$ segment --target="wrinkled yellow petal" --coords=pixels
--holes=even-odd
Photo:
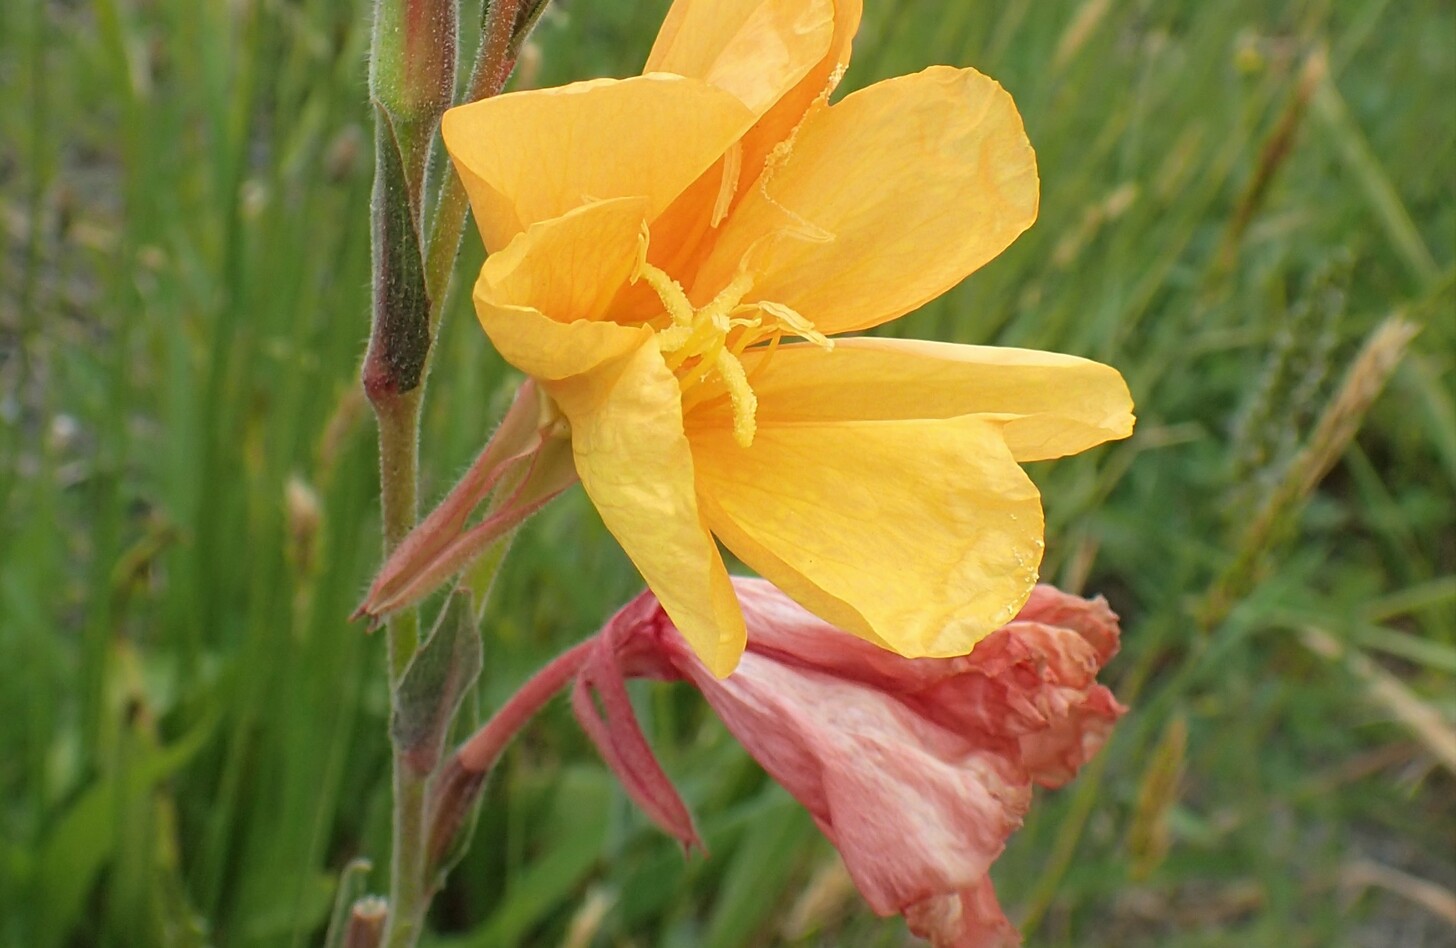
[[[792,150],[737,207],[698,277],[696,296],[728,281],[752,247],[749,266],[759,275],[750,298],[786,303],[828,334],[872,327],[910,311],[942,293],[1001,252],[1036,219],[1038,184],[1034,155],[1011,97],[994,81],[973,70],[934,67],[920,73],[880,82],[810,116],[792,138]],[[761,236],[785,230],[818,236],[814,239],[790,236],[762,241]]]
[[[1096,362],[1059,353],[923,341],[873,338],[840,338],[832,351],[810,344],[783,345],[770,354],[765,348],[745,351],[742,360],[758,400],[757,418],[761,425],[931,418],[978,414],[1000,422],[1004,439],[1017,461],[1043,460],[1078,453],[1103,442],[1127,437],[1133,430],[1132,402],[1125,382],[1115,369]],[[689,425],[732,426],[731,406],[725,397],[704,403],[691,414]]]
[[[793,88],[783,94],[744,137],[741,182],[738,192],[740,200],[756,182],[765,164],[778,146],[790,137],[811,110],[824,107],[848,66],[854,38],[859,28],[862,11],[862,0],[834,0],[832,34],[822,57]]]
[[[500,251],[490,256],[481,269],[479,288],[501,303],[530,306],[558,321],[593,320],[615,317],[614,299],[629,280],[636,262],[648,205],[645,198],[631,197],[591,203],[535,224]]]
[[[525,374],[547,381],[571,378],[638,350],[653,333],[646,326],[626,327],[604,319],[617,292],[626,283],[636,259],[638,238],[647,201],[642,198],[625,198],[582,206],[561,216],[534,224],[502,250],[490,256],[482,267],[473,292],[478,319],[501,356]]]
[[[822,108],[848,63],[853,38],[858,28],[861,9],[860,0],[840,0],[827,4],[800,4],[804,20],[817,23],[820,5],[827,5],[832,15],[828,37],[820,44],[817,26],[812,36],[797,36],[791,48],[796,58],[816,47],[821,54],[787,91],[782,91],[733,150],[684,191],[653,224],[654,240],[652,261],[690,286],[705,257],[704,249],[724,217],[753,189],[769,158],[804,119],[810,108]],[[764,0],[731,0],[720,13],[718,0],[680,0],[673,7],[655,46],[674,50],[678,70],[688,68],[688,56],[676,50],[692,48],[698,61],[687,74],[702,76],[709,67],[731,74],[727,66],[711,59],[715,51],[732,41],[735,56],[753,51],[727,30],[684,39],[689,21],[719,21],[743,15],[745,22],[782,17],[778,8],[795,5]],[[790,77],[800,64],[795,58],[793,71],[785,64],[773,72],[777,82]],[[751,74],[759,68],[751,57],[734,65]],[[755,101],[769,99],[766,92]]]
[[[629,356],[594,372],[545,386],[571,422],[573,452],[581,482],[605,523],[661,602],[670,618],[709,668],[720,677],[731,673],[746,643],[745,625],[717,546],[701,520],[695,495],[693,458],[682,427],[679,382],[667,368],[653,339],[649,338]]]
[[[1038,492],[1010,455],[996,423],[970,416],[949,419],[762,425],[751,447],[741,448],[724,428],[691,429],[701,504],[709,526],[739,557],[812,611],[854,633],[911,657],[960,655],[1012,617],[1034,587],[1041,554],[1042,518]]]
[[[649,217],[656,215],[728,149],[756,118],[734,95],[696,79],[656,74],[622,80],[602,79],[493,97],[449,110],[441,121],[444,140],[464,183],[487,251],[495,252],[531,224],[558,216],[589,201],[640,195],[647,200]]]
[[[668,12],[643,72],[665,72],[701,79],[736,96],[757,115],[761,115],[823,59],[829,47],[834,25],[834,4],[829,0],[677,0]]]
[[[654,334],[645,326],[628,327],[609,322],[558,322],[529,307],[499,305],[482,296],[478,283],[475,300],[478,319],[494,346],[505,360],[522,372],[546,383],[572,378],[594,371],[631,353]]]

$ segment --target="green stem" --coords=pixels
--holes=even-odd
[[[389,911],[383,945],[387,948],[408,948],[416,942],[429,899],[424,887],[425,857],[425,803],[428,774],[418,772],[407,759],[404,747],[392,746],[393,784],[393,807]],[[423,386],[401,394],[374,401],[379,430],[382,511],[385,554],[393,550],[415,524],[417,509],[418,465],[418,439]],[[420,643],[418,610],[408,608],[386,622],[389,676],[391,696]]]
[[[383,528],[386,557],[417,523],[418,449],[422,400],[435,338],[442,317],[470,205],[458,175],[447,172],[422,249],[423,279],[428,329],[418,382],[404,390],[370,392],[379,426]],[[393,750],[393,816],[389,915],[382,948],[412,948],[419,939],[432,893],[427,864],[429,834],[427,822],[429,773],[418,770],[402,746],[394,745]],[[467,93],[467,102],[499,93],[514,59],[514,36],[519,0],[491,0],[483,26],[482,40]],[[419,621],[417,611],[410,608],[388,621],[386,628],[391,694],[419,647]]]
[[[423,390],[422,386],[405,393],[376,401],[374,406],[379,429],[380,478],[384,552],[386,559],[415,525],[417,519],[418,451],[420,416]],[[414,610],[404,610],[386,623],[391,688],[396,683],[418,647],[418,613]]]
[[[425,819],[427,775],[416,772],[396,749],[394,764],[394,834],[391,873],[390,907],[383,948],[412,948],[419,937],[430,895],[426,888],[425,875],[427,828]]]
[[[416,524],[418,497],[418,451],[422,402],[434,340],[442,316],[470,205],[457,174],[447,173],[421,248],[412,208],[418,206],[418,184],[424,176],[421,163],[401,160],[398,130],[381,127],[376,139],[378,164],[375,200],[375,323],[363,376],[378,421],[384,548],[387,557]],[[382,948],[412,948],[420,937],[433,886],[427,863],[429,835],[427,821],[429,772],[410,759],[407,748],[392,744],[394,796],[389,910]],[[488,0],[481,42],[467,92],[467,102],[499,93],[514,61],[520,0]],[[388,621],[386,630],[392,703],[400,680],[421,645],[418,612],[410,608]],[[499,556],[484,572],[499,568]]]
[[[378,165],[375,200],[375,321],[363,374],[365,388],[374,409],[379,429],[380,480],[384,554],[386,559],[416,524],[418,503],[418,449],[424,375],[430,336],[424,327],[431,306],[424,292],[418,245],[415,240],[395,141],[382,131],[376,136]],[[393,816],[389,907],[383,944],[392,948],[408,948],[415,943],[429,897],[424,886],[424,804],[427,775],[410,766],[405,748],[393,745]],[[393,702],[399,681],[419,647],[419,621],[416,609],[402,611],[386,623],[390,694]],[[377,110],[377,122],[388,121],[381,109]]]

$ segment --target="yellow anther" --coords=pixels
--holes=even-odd
[[[657,334],[659,350],[665,354],[675,353],[683,349],[690,341],[694,333],[694,326],[678,324],[661,330]]]
[[[756,431],[757,397],[750,386],[742,363],[728,349],[719,349],[714,362],[731,398],[735,441],[742,447],[751,447]]]
[[[834,344],[832,340],[817,330],[812,322],[801,314],[786,305],[769,301],[763,301],[756,304],[782,327],[787,334],[798,336],[826,350],[832,350]]]
[[[743,447],[752,446],[756,433],[757,398],[741,359],[751,346],[767,341],[768,351],[763,365],[785,335],[798,337],[830,350],[834,344],[805,317],[787,305],[770,301],[742,302],[753,287],[753,270],[742,265],[730,281],[701,308],[694,307],[681,285],[661,269],[647,262],[648,234],[645,226],[640,237],[638,255],[631,277],[633,283],[644,279],[658,294],[670,323],[657,330],[657,343],[668,369],[678,377],[686,408],[717,395],[697,387],[716,373],[731,401],[734,439]]]
[[[752,276],[746,272],[739,272],[714,298],[697,313],[697,318],[719,327],[721,332],[726,332],[730,326],[729,316],[738,307],[742,298],[752,286]]]
[[[630,279],[633,284],[644,278],[659,297],[673,323],[678,326],[691,326],[694,321],[694,309],[683,288],[664,271],[648,262],[647,255],[649,237],[646,223],[640,232],[638,253]]]
[[[672,327],[658,333],[659,348],[664,354],[669,368],[675,372],[687,365],[689,361],[706,359],[712,355],[712,349],[722,345],[723,336],[711,326],[700,323],[692,327]],[[669,335],[668,343],[672,348],[665,347],[662,341],[664,335]],[[685,337],[673,331],[680,328],[688,331]]]
[[[685,292],[680,285],[661,269],[649,264],[643,263],[641,276],[656,292],[661,299],[669,316],[675,325],[685,327],[692,326],[694,322],[694,310]]]

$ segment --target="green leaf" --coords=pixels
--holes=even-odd
[[[707,948],[733,948],[766,940],[765,929],[777,913],[791,875],[799,868],[802,855],[810,850],[810,842],[816,831],[800,806],[774,784],[764,792],[777,803],[758,816],[734,852],[718,893],[702,944]]]
[[[396,689],[391,727],[393,741],[407,756],[419,774],[429,774],[438,764],[449,729],[464,696],[479,675],[482,665],[482,645],[475,626],[470,594],[458,590],[449,597],[432,632],[408,665]]]
[[[401,394],[414,390],[421,382],[430,345],[429,304],[416,211],[418,191],[403,153],[405,147],[387,110],[376,107],[376,167],[371,209],[373,237],[373,316],[370,339],[363,370],[363,382],[372,399]]]
[[[119,831],[118,818],[123,815],[116,803],[148,793],[156,784],[178,771],[206,744],[217,719],[206,718],[175,743],[129,761],[127,768],[105,775],[80,796],[53,829],[42,846],[35,883],[37,917],[36,948],[60,944],[68,934],[70,926],[82,918],[81,908],[103,867],[115,856]]]

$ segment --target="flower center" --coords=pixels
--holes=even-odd
[[[745,448],[752,444],[756,430],[757,399],[740,358],[749,347],[764,342],[775,347],[784,335],[797,336],[829,350],[834,342],[816,330],[812,322],[788,306],[770,301],[742,302],[752,287],[753,275],[742,265],[731,281],[703,307],[694,307],[681,285],[661,269],[647,262],[648,233],[644,224],[631,283],[644,279],[657,294],[665,308],[669,324],[658,330],[659,349],[680,383],[684,396],[693,388],[715,376],[724,384],[731,400],[735,441]]]

